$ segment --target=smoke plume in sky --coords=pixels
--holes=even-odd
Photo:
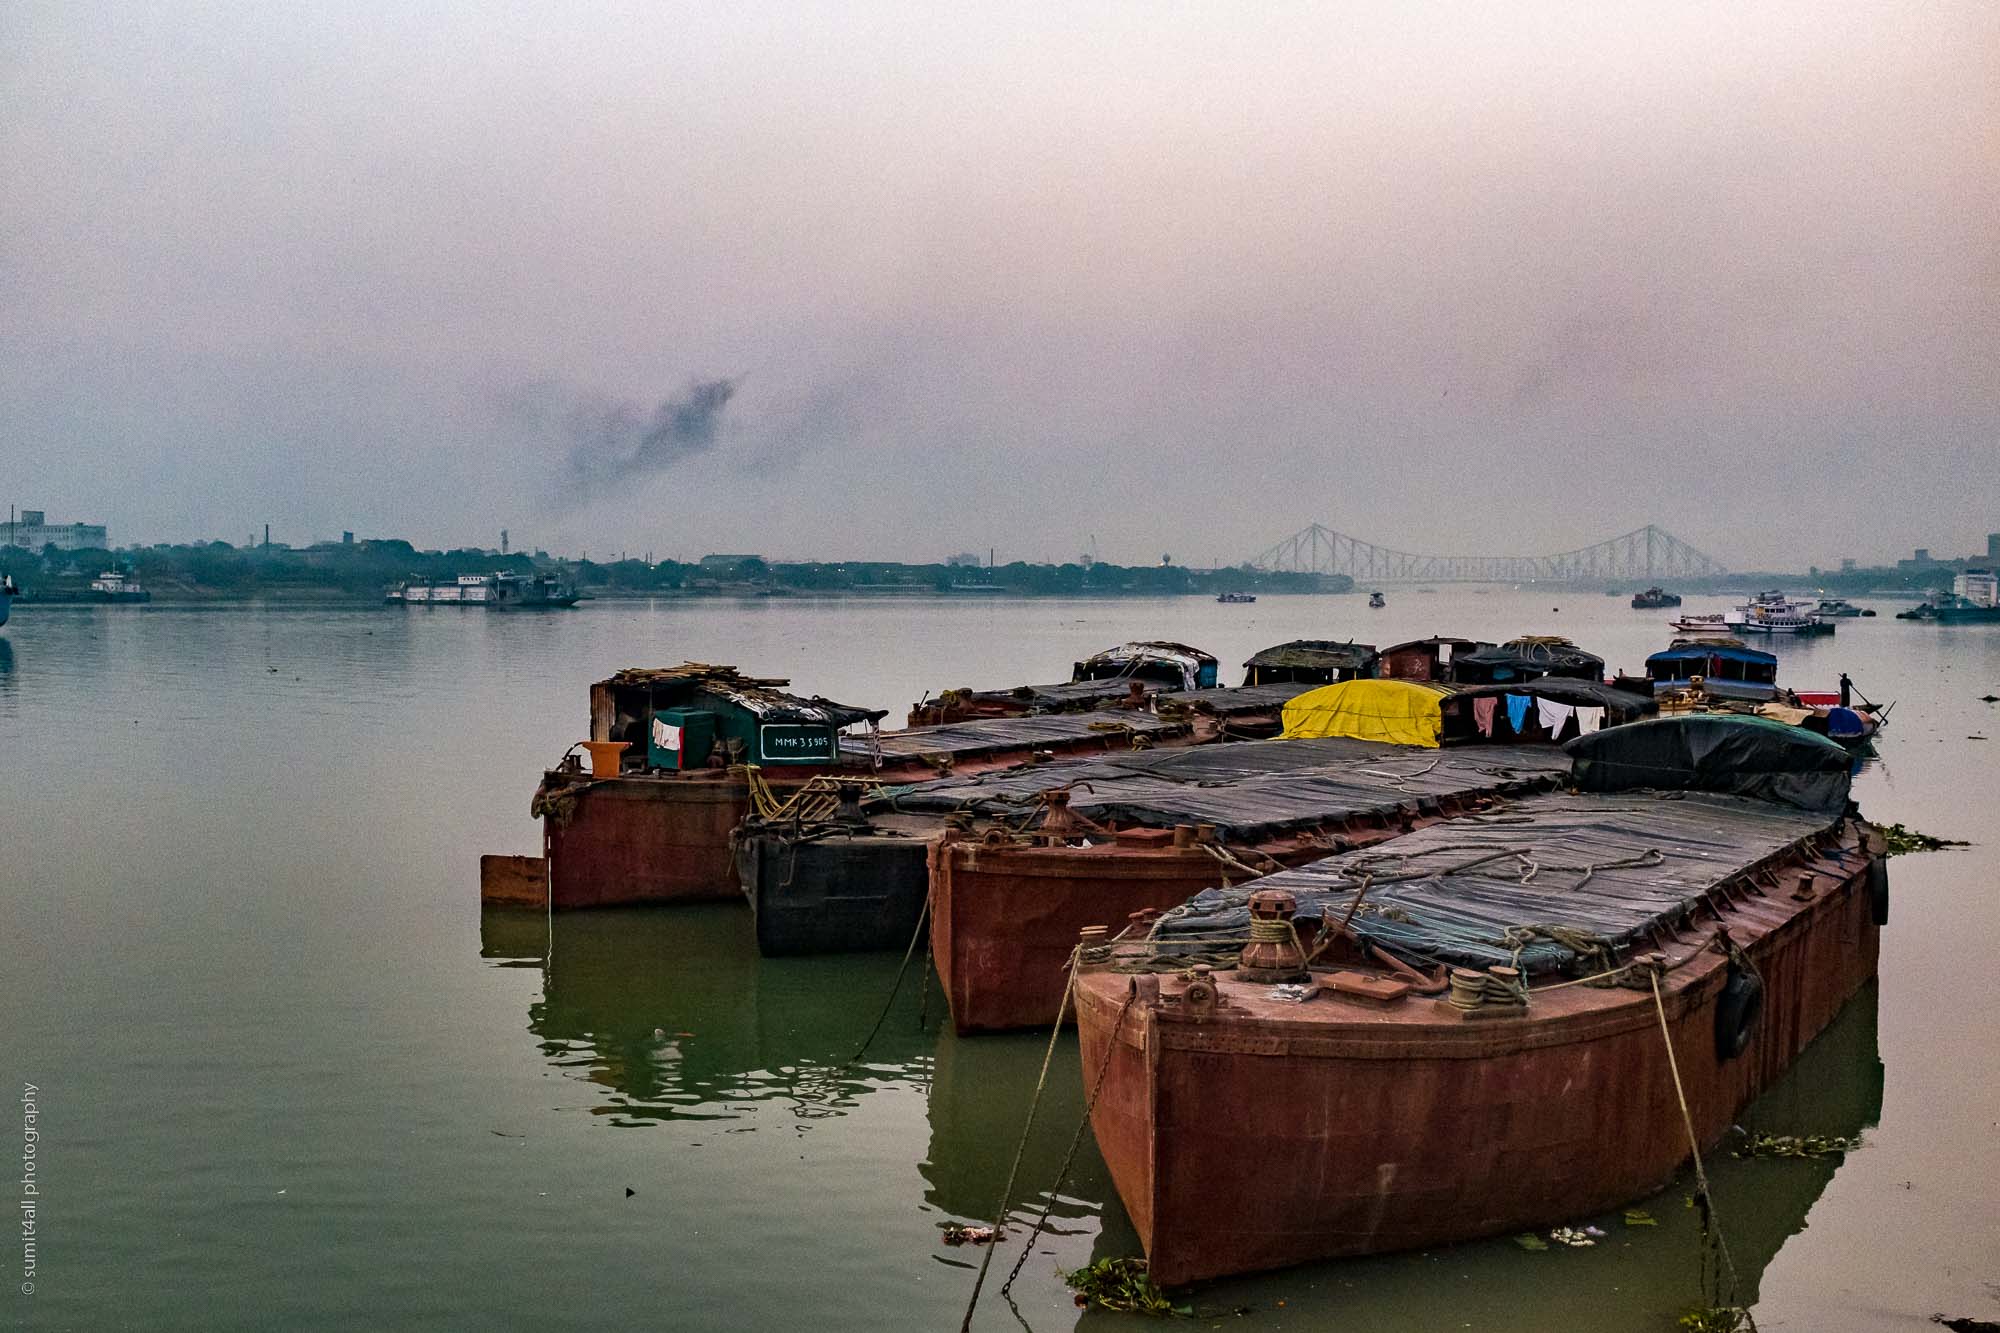
[[[732,379],[720,378],[691,383],[683,392],[660,403],[647,414],[625,404],[576,404],[568,414],[567,426],[575,441],[566,459],[561,498],[574,505],[611,495],[665,472],[678,463],[709,450],[717,441],[723,412],[738,387]]]
[[[1562,551],[1654,521],[1738,569],[1977,550],[2000,522],[1990,478],[2000,447],[2000,6],[1969,0],[1895,6],[1849,0],[1559,0],[1527,6],[1444,3],[928,5],[906,0],[688,7],[365,1],[192,7],[18,0],[0,9],[0,491],[59,520],[107,521],[115,541],[398,534],[435,546],[513,538],[562,551],[608,544],[691,558],[757,537],[769,556],[1072,558],[1095,533],[1104,559],[1242,560],[1315,520],[1397,549],[1478,553]],[[543,421],[493,409],[498,386],[551,383]]]

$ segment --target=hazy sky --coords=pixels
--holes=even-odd
[[[1737,568],[1976,549],[2000,510],[2000,4],[1243,4],[514,4],[134,5],[0,1],[0,499],[111,524],[115,542],[203,537],[407,535],[423,544],[530,542],[566,550],[916,558],[997,546],[1003,558],[1073,557],[1095,533],[1104,559],[1239,560],[1314,520],[1393,547],[1478,553],[1559,550],[1655,521]]]

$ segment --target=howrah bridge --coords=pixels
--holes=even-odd
[[[1577,549],[1544,555],[1443,555],[1415,553],[1377,545],[1315,523],[1259,553],[1246,563],[1260,570],[1347,575],[1358,584],[1472,582],[1522,583],[1693,579],[1726,573],[1725,565],[1654,524]]]

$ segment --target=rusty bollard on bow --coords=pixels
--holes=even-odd
[[[1304,981],[1309,976],[1304,956],[1292,925],[1297,903],[1293,893],[1280,889],[1267,889],[1254,892],[1249,899],[1251,942],[1242,949],[1237,974],[1244,980],[1264,984]]]

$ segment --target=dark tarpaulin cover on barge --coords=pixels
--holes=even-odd
[[[1339,854],[1230,889],[1207,889],[1157,924],[1162,943],[1184,935],[1194,950],[1201,935],[1242,935],[1248,928],[1247,896],[1255,890],[1285,889],[1297,896],[1299,924],[1344,917],[1365,882],[1369,887],[1349,926],[1361,939],[1409,961],[1470,967],[1517,966],[1532,974],[1589,971],[1610,961],[1588,949],[1623,950],[1663,924],[1684,920],[1696,900],[1719,884],[1752,870],[1838,823],[1839,816],[1724,793],[1635,791],[1615,795],[1551,794],[1514,800],[1497,820],[1462,819],[1435,824],[1369,849]]]
[[[969,696],[972,700],[1009,700],[1026,704],[1036,711],[1051,712],[1092,709],[1101,703],[1130,697],[1132,677],[1027,685],[998,689],[972,691]],[[1163,688],[1156,682],[1139,680],[1149,694]]]
[[[1156,708],[1166,711],[1180,705],[1216,717],[1227,718],[1252,713],[1276,713],[1293,698],[1319,686],[1309,682],[1285,682],[1265,685],[1216,688],[1160,694],[1153,699]]]
[[[1639,722],[1577,738],[1564,745],[1573,762],[1574,785],[1583,792],[1620,792],[1636,788],[1690,789],[1733,793],[1836,816],[1847,807],[1853,758],[1843,747],[1805,729],[1769,719],[1731,714],[1686,714]]]
[[[1568,756],[1552,746],[1494,746],[1438,751],[1343,738],[1263,741],[1128,753],[1042,764],[964,779],[944,779],[890,790],[885,805],[898,811],[946,814],[962,809],[1004,817],[1021,814],[1042,791],[1067,786],[1071,811],[1095,821],[1155,827],[1212,822],[1229,841],[1270,836],[1348,816],[1393,811],[1400,806],[1534,788],[1562,779],[1569,769]]]

